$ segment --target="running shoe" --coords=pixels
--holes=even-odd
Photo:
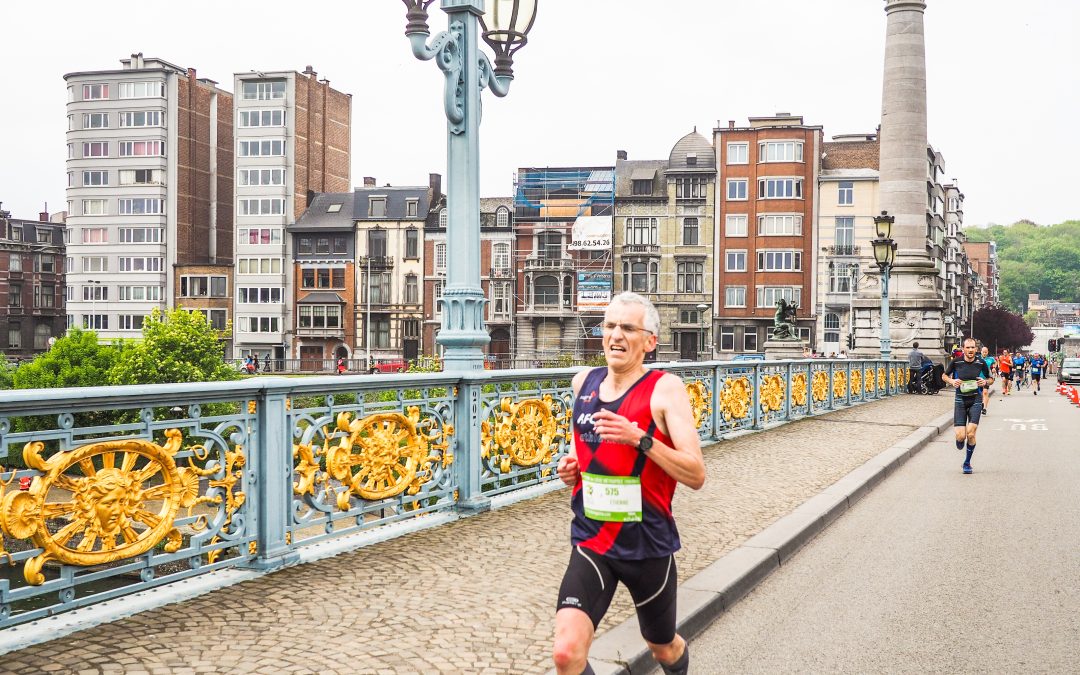
[[[972,474],[973,470],[970,464],[964,464],[963,467],[963,474]]]

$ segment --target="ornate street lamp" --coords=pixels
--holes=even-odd
[[[888,215],[887,211],[882,211],[881,215],[874,217],[876,238],[871,242],[874,258],[881,272],[881,329],[880,348],[882,360],[891,358],[891,344],[889,320],[889,278],[890,270],[895,260],[897,245],[891,237],[891,231],[895,218]]]
[[[441,8],[448,16],[448,29],[428,41],[430,34],[427,9],[435,0],[402,0],[408,9],[406,33],[415,57],[421,60],[434,60],[445,75],[444,106],[448,129],[447,166],[447,285],[443,292],[442,325],[436,340],[444,349],[443,357],[445,370],[482,370],[484,361],[484,348],[491,339],[483,326],[484,296],[480,280],[479,133],[481,90],[488,87],[498,97],[506,96],[512,77],[513,54],[525,45],[535,17],[537,0],[487,0],[487,10],[484,0],[442,0]],[[478,49],[478,37],[482,37],[496,53],[496,65],[493,69],[488,56]]]

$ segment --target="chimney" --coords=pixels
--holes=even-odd
[[[732,131],[735,127],[735,121],[733,120],[729,120],[728,123],[728,129]]]
[[[364,187],[376,187],[376,178],[372,177],[365,176],[363,179],[363,183]]]
[[[49,213],[47,209],[47,203],[46,206],[46,210],[39,212],[39,222],[49,222]]]
[[[439,200],[442,195],[441,188],[441,174],[437,173],[430,173],[429,177],[430,203],[433,204]]]
[[[194,68],[188,68],[187,73],[188,79],[193,82],[197,80],[196,69]]]
[[[617,150],[617,160],[626,160],[628,159],[628,155],[627,151],[623,150]]]
[[[312,65],[307,65],[303,73],[313,79],[315,79],[317,75],[316,71],[314,71]]]

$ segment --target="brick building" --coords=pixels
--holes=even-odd
[[[48,212],[41,213],[37,221],[14,219],[9,212],[0,209],[0,352],[10,358],[30,358],[47,350],[50,345],[50,339],[62,335],[66,329],[65,312],[65,264],[64,223],[49,222]]]

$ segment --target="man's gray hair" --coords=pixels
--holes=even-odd
[[[657,310],[651,301],[645,297],[637,293],[626,291],[618,294],[613,297],[610,304],[631,304],[638,305],[644,308],[644,329],[655,335],[659,335],[660,320],[659,315]]]

